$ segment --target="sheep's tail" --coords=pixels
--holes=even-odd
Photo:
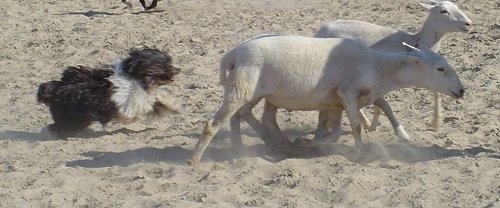
[[[236,57],[234,55],[233,51],[235,50],[242,45],[243,45],[249,41],[253,40],[268,37],[281,36],[283,35],[277,34],[260,34],[245,40],[225,54],[223,58],[221,59],[219,75],[219,84],[221,85],[225,85],[228,75],[228,70],[232,70],[235,66],[235,61]]]
[[[234,59],[230,56],[229,55],[231,54],[228,54],[222,58],[220,63],[219,72],[219,84],[224,86],[225,84],[226,86],[226,81],[228,78],[228,72],[229,70],[233,70],[234,66]]]

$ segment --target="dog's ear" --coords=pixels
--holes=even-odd
[[[171,66],[172,58],[166,53],[160,51],[156,49],[148,48],[147,47],[143,49],[133,49],[129,51],[129,57],[123,61],[123,65],[122,65],[124,72],[128,74],[133,77],[139,78],[147,76],[163,76],[167,73],[166,68],[167,69]]]

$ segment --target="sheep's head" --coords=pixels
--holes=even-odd
[[[412,63],[414,73],[412,79],[415,83],[415,86],[424,88],[445,94],[457,99],[463,97],[465,90],[454,68],[447,61],[444,57],[430,50],[422,51],[403,42],[403,44],[411,50],[408,54]]]
[[[469,32],[472,28],[472,21],[468,18],[464,12],[459,9],[457,5],[449,1],[432,1],[428,4],[424,3],[419,3],[430,12],[428,21],[432,21],[437,30],[444,32]]]

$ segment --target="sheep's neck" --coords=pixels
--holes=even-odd
[[[408,56],[404,53],[378,53],[377,68],[379,72],[379,93],[383,95],[388,92],[404,88],[415,86],[415,74],[410,70],[403,66],[411,63],[411,61]]]
[[[417,48],[421,49],[422,50],[431,50],[435,52],[439,51],[440,41],[442,37],[443,37],[445,33],[439,30],[430,16],[427,18],[419,32],[415,34],[415,37],[417,41]]]

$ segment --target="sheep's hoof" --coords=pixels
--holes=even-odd
[[[441,122],[439,122],[441,121],[437,119],[433,119],[432,122],[432,127],[435,132],[439,132]]]
[[[407,133],[401,125],[396,128],[396,134],[398,137],[400,142],[405,143],[409,143],[410,138]]]
[[[408,144],[410,143],[408,139],[404,138],[399,138],[398,141],[399,143]]]
[[[298,138],[292,143],[293,148],[294,147],[301,147],[312,148],[317,146],[317,142],[315,142],[315,139]]]
[[[192,158],[187,160],[187,164],[190,166],[194,166],[198,164],[200,160],[201,159]]]
[[[376,131],[377,126],[381,125],[380,124],[380,122],[376,121],[372,121],[371,125],[366,129],[370,132],[372,132]]]
[[[377,128],[378,124],[376,125],[377,124],[372,124],[371,126],[366,129],[370,132],[375,132]]]

